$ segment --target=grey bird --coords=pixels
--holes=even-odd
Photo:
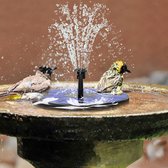
[[[97,91],[98,92],[103,93],[107,92],[111,92],[111,94],[116,95],[122,94],[123,93],[122,91],[123,75],[126,72],[130,73],[131,71],[127,69],[127,65],[122,61],[117,61],[113,63],[109,70],[106,71],[101,78],[96,87]]]
[[[11,93],[15,93],[13,92],[19,93],[39,92],[43,92],[47,90],[51,87],[51,76],[53,72],[56,68],[52,68],[44,66],[42,66],[36,71],[35,75],[29,76],[18,82],[11,87],[7,90],[2,93],[0,93],[0,96],[5,96]]]

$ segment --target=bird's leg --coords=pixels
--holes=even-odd
[[[121,95],[123,93],[122,88],[122,84],[121,86],[117,86],[116,90],[116,94],[119,95]]]

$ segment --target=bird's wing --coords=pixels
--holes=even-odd
[[[122,81],[123,81],[122,75],[118,74],[114,73],[116,72],[111,71],[107,71],[102,77],[98,83],[97,87],[97,91],[100,92],[106,92],[110,91],[117,86],[122,85]]]
[[[33,82],[32,83],[32,90],[37,92],[41,92],[45,91],[50,88],[51,84],[51,82],[48,78],[48,80],[44,79],[46,80],[42,79],[37,80],[39,81]]]
[[[34,76],[29,76],[25,78],[23,80],[19,82],[18,82],[16,86],[13,90],[15,92],[30,92],[31,90],[32,81]]]
[[[0,92],[0,97],[2,97],[14,94],[15,90],[19,85],[21,82],[22,81],[18,82],[12,86],[7,89],[4,90]]]
[[[111,87],[112,83],[113,85],[113,81],[115,77],[116,76],[111,75],[111,76],[107,74],[109,73],[105,73],[101,78],[97,85],[96,90],[97,88],[98,92],[101,92],[105,90],[110,87]]]
[[[121,75],[116,75],[113,79],[113,84],[114,86],[118,86],[122,85],[123,80],[123,76]]]
[[[18,84],[14,89],[13,91],[18,92],[37,92],[45,90],[49,88],[50,84],[49,80],[50,81],[47,77],[46,79],[46,76],[42,75],[39,73],[38,73],[35,75],[29,76],[25,78],[21,81]]]
[[[18,82],[9,88],[8,87],[7,93],[14,92],[15,92],[15,89],[23,82],[21,81]]]

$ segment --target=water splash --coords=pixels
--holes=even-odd
[[[91,61],[91,71],[88,70],[88,76],[95,78],[95,74],[98,69],[102,69],[106,66],[110,66],[111,63],[117,59],[122,59],[127,62],[132,55],[131,51],[127,49],[123,40],[121,31],[112,23],[110,19],[110,15],[111,11],[106,5],[98,3],[94,4],[91,7],[85,4],[81,3],[79,5],[75,4],[72,6],[66,4],[62,5],[57,3],[55,13],[54,23],[50,25],[48,29],[49,45],[48,49],[44,53],[42,57],[43,61],[46,60],[46,65],[51,66],[56,65],[59,67],[62,65],[61,72],[57,71],[56,79],[63,79],[65,74],[71,74],[74,69],[79,68],[85,68],[89,69],[89,64]],[[74,80],[74,76],[68,76],[69,80]]]
[[[98,33],[99,33],[102,28],[108,27],[108,21],[105,17],[106,7],[106,5],[98,4],[100,3],[95,4],[91,7],[81,3],[80,5],[74,4],[71,10],[68,4],[64,5],[57,5],[57,10],[56,8],[55,13],[58,17],[54,24],[51,25],[48,30],[49,30],[50,45],[49,47],[50,51],[54,51],[54,47],[55,48],[59,49],[54,53],[50,54],[51,57],[56,56],[57,58],[60,57],[61,61],[63,58],[65,64],[66,64],[70,58],[70,60],[72,64],[74,69],[77,68],[87,68],[89,64],[89,57],[93,49],[93,45]],[[53,61],[50,58],[48,62]],[[65,49],[67,49],[67,53],[66,54]]]

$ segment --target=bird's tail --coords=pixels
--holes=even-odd
[[[7,92],[0,92],[0,97],[4,97],[9,95],[11,93]]]

